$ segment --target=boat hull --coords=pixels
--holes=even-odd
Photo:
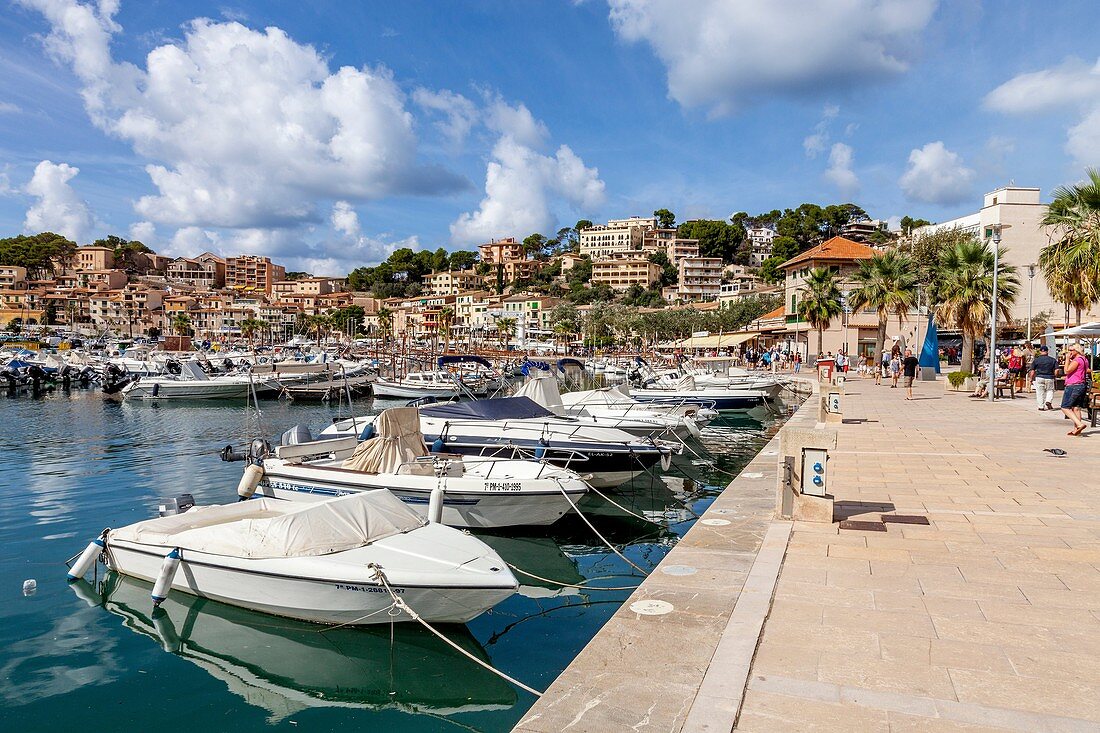
[[[171,587],[172,591],[208,598],[250,610],[323,624],[367,625],[395,620],[389,614],[394,601],[382,583],[359,582],[338,578],[305,577],[276,570],[280,561],[228,558],[185,550]],[[442,623],[466,623],[514,593],[514,587],[474,586],[424,586],[406,585],[390,580],[393,591],[426,621]],[[149,582],[157,580],[167,548],[117,541],[109,543],[109,566],[117,572]],[[406,612],[394,609],[396,620],[412,620]],[[226,565],[233,560],[237,566]]]
[[[710,406],[721,412],[728,412],[747,411],[765,405],[766,397],[763,393],[753,392],[732,391],[717,389],[701,390],[693,392],[681,392],[666,390],[634,389],[631,393],[632,397],[641,402],[673,400]]]
[[[140,379],[123,389],[123,396],[127,399],[154,400],[177,399],[181,400],[246,399],[250,396],[253,387],[247,382],[239,382],[219,383],[214,380],[208,381],[184,382],[160,381],[154,382]],[[259,383],[254,386],[257,393],[267,392],[269,388],[265,383]]]
[[[417,399],[427,397],[434,397],[446,399],[460,397],[460,390],[455,387],[408,386],[394,383],[383,380],[376,380],[372,385],[375,397],[388,398]]]

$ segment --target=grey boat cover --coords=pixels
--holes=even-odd
[[[160,547],[166,553],[173,548],[224,556],[253,559],[303,557],[333,554],[364,546],[385,538],[425,526],[423,520],[385,488],[314,503],[263,498],[223,505],[194,508],[182,514],[148,520],[111,531],[108,536],[108,547],[113,539]]]
[[[495,420],[541,418],[555,417],[554,413],[546,409],[527,397],[517,397],[499,398],[426,406],[419,408],[420,416],[450,420]]]

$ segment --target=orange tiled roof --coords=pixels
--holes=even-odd
[[[838,236],[832,238],[813,248],[802,253],[780,265],[780,268],[785,270],[797,264],[814,260],[853,260],[868,259],[874,256],[875,252],[870,246]]]
[[[785,306],[780,306],[774,310],[761,316],[757,320],[759,321],[771,319],[785,317]]]

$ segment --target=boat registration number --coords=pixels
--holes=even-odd
[[[486,482],[486,489],[493,491],[521,491],[522,487],[521,482]]]
[[[335,584],[335,589],[342,590],[371,593],[389,593],[384,587],[366,586],[357,586],[341,584]],[[398,588],[394,588],[394,592],[401,595],[405,589]]]

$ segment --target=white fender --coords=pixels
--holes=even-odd
[[[686,429],[691,436],[697,439],[701,437],[701,430],[697,422],[692,417],[688,416],[683,418],[683,423]]]
[[[245,469],[237,489],[238,496],[242,500],[251,498],[264,475],[264,470],[262,466],[255,464],[249,464]]]
[[[152,591],[151,595],[153,602],[155,608],[159,606],[166,598],[171,588],[174,577],[179,567],[181,556],[178,548],[174,548],[165,557],[159,574]]]
[[[661,465],[663,471],[668,471],[671,466],[672,460],[672,455],[670,450],[669,452],[661,454]]]
[[[166,652],[173,653],[180,651],[182,643],[167,612],[163,609],[157,608],[152,615],[152,621],[160,641],[162,647]]]
[[[67,578],[68,581],[74,581],[83,577],[99,558],[105,549],[106,543],[103,538],[97,538],[90,543],[81,554],[68,573]]]
[[[445,492],[441,483],[438,483],[432,490],[429,499],[428,515],[427,516],[429,523],[442,523],[443,502]]]

